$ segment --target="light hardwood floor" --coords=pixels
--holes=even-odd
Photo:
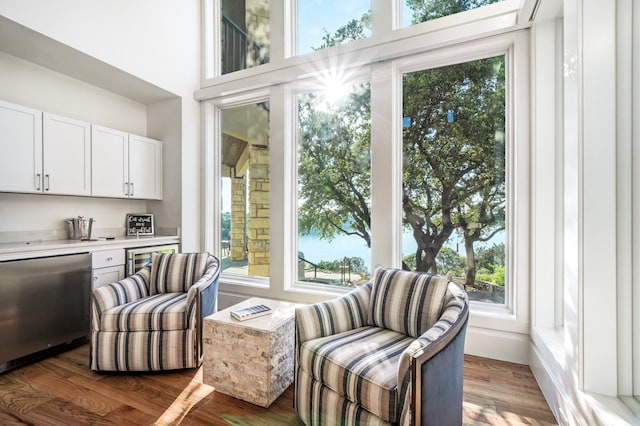
[[[267,410],[214,391],[213,387],[202,384],[202,369],[149,374],[96,374],[88,369],[88,344],[78,348],[0,375],[0,425],[36,425],[203,425],[245,426],[250,425],[301,425],[292,407],[292,386]],[[472,356],[465,356],[464,408],[464,425],[545,425],[556,424],[528,366],[503,362]]]

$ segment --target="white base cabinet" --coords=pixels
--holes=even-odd
[[[124,249],[114,249],[112,250],[108,250],[96,251],[92,253],[92,289],[111,283],[116,282],[124,278],[125,278],[125,256]]]

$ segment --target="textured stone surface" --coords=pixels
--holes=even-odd
[[[294,326],[293,309],[291,315],[271,330],[256,329],[240,322],[217,321],[212,315],[204,320],[204,355],[203,374],[205,383],[214,386],[215,390],[264,407],[269,406],[293,382],[294,344]],[[260,321],[259,318],[249,321]]]

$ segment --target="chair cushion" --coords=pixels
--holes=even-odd
[[[392,330],[416,338],[421,335],[437,322],[443,309],[444,299],[448,284],[448,278],[424,273],[379,267],[376,269],[373,281],[371,300],[369,307],[368,324]]]
[[[159,253],[152,253],[152,262],[150,284],[150,294],[168,293],[187,292],[193,283],[197,282],[204,274],[207,266],[208,253],[179,253],[175,254]]]
[[[341,396],[357,404],[386,421],[397,422],[397,368],[398,360],[403,351],[414,339],[393,331],[376,327],[367,326],[338,334],[310,340],[302,343],[299,355],[299,367]]]
[[[183,330],[187,328],[186,307],[187,303],[187,293],[165,293],[152,296],[108,309],[101,314],[100,331],[150,331],[173,330]]]

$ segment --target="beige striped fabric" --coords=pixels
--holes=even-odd
[[[103,311],[112,307],[140,299],[149,296],[148,286],[150,275],[150,266],[146,266],[135,274],[120,281],[103,286],[98,287],[93,290],[93,296],[100,310]]]
[[[95,342],[92,346],[92,369],[106,371],[152,371],[191,368],[196,367],[196,329],[182,330],[120,333],[116,332],[102,332],[95,336]]]
[[[96,288],[93,292],[91,315],[91,369],[99,371],[148,371],[193,368],[198,367],[202,360],[200,345],[201,320],[197,315],[216,310],[218,281],[220,275],[219,260],[207,253],[199,254],[165,254],[152,256],[159,266],[152,264],[123,280]],[[159,284],[162,279],[174,280],[168,285]],[[155,278],[156,282],[154,294],[151,283]],[[182,279],[186,280],[184,286],[176,283]],[[178,288],[177,292],[165,291]]]
[[[176,254],[156,253],[152,253],[150,288],[150,294],[187,292],[191,285],[200,279],[203,275],[207,267],[208,253],[180,253]]]
[[[378,268],[375,272],[373,282],[364,285],[345,295],[329,301],[305,306],[296,310],[296,351],[294,404],[299,416],[306,425],[408,425],[411,420],[411,377],[410,364],[412,356],[442,350],[441,342],[468,317],[468,300],[464,290],[444,277],[395,269]]]
[[[371,283],[369,282],[355,289],[343,296],[328,301],[296,308],[295,323],[297,336],[300,341],[306,341],[314,338],[331,335],[366,325],[366,321],[371,290]]]
[[[165,293],[152,296],[109,309],[102,313],[101,331],[138,331],[161,330],[181,330],[187,328],[186,309],[187,293]]]
[[[352,402],[322,384],[302,369],[298,369],[296,373],[296,409],[300,418],[306,426],[334,426],[355,425],[378,426],[388,426],[392,424],[370,413],[358,404]]]
[[[386,421],[393,422],[397,420],[397,364],[401,355],[414,339],[391,330],[368,326],[330,336],[303,342],[300,353],[300,368],[338,394],[360,405],[365,409]]]
[[[425,273],[378,267],[375,271],[374,275],[368,321],[369,324],[402,333],[415,338],[421,335],[436,323],[442,311],[444,296],[448,283],[448,278]]]

